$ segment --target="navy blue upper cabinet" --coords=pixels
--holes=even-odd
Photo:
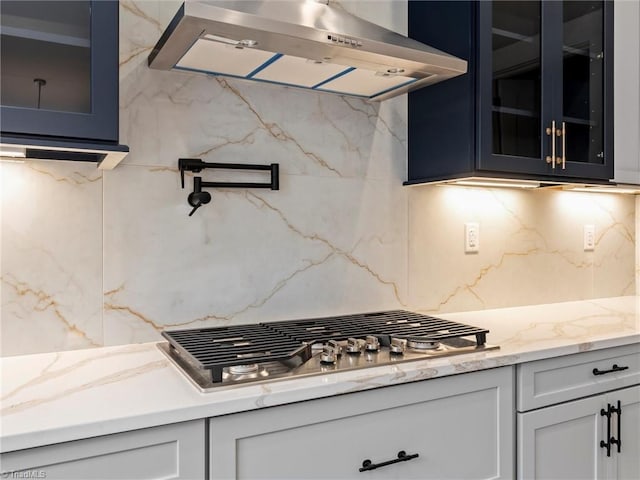
[[[409,36],[469,61],[469,72],[465,75],[409,94],[409,184],[469,177],[485,177],[539,180],[551,182],[609,180],[613,175],[613,2],[593,1],[556,1],[436,2],[409,1]]]
[[[1,105],[0,118],[3,138],[9,136],[68,139],[77,139],[94,142],[118,143],[118,1],[4,1],[0,3],[1,23],[1,65],[2,77],[0,101]]]

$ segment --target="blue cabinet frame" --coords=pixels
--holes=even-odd
[[[91,113],[83,113],[43,110],[5,106],[0,106],[0,115],[2,135],[8,137],[58,137],[71,140],[83,140],[118,144],[118,112],[119,108],[118,69],[119,65],[118,42],[119,25],[118,8],[118,1],[91,1]]]
[[[409,105],[408,185],[475,176],[484,177],[538,180],[544,182],[605,182],[613,177],[613,2],[604,2],[604,163],[599,164],[567,160],[566,170],[554,169],[543,159],[550,154],[551,139],[541,131],[541,158],[520,157],[493,154],[492,149],[492,4],[488,1],[409,1],[409,36],[469,61],[467,74],[424,89],[409,93]],[[562,53],[562,2],[542,1],[542,26],[541,43],[542,63],[541,129],[549,125],[552,119],[562,119]]]

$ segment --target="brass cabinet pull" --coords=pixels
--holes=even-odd
[[[562,125],[562,130],[558,131],[558,135],[562,135],[562,169],[564,170],[566,166],[566,124],[563,120]]]
[[[555,169],[556,159],[556,129],[555,120],[552,121],[552,126],[546,128],[546,134],[551,137],[551,143],[552,141],[551,147],[552,153],[551,151],[551,156],[546,156],[546,162],[547,164],[551,163],[553,169]]]

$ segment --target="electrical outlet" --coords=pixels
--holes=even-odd
[[[584,225],[584,251],[593,251],[595,247],[595,225]]]
[[[479,224],[474,222],[470,223],[465,223],[465,253],[475,253],[479,252],[479,245],[480,241],[479,234]]]

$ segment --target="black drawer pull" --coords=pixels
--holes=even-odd
[[[397,455],[397,459],[387,461],[375,464],[368,459],[364,460],[360,469],[359,467],[359,472],[363,472],[376,469],[382,467],[397,463],[411,460],[419,457],[419,453],[409,455],[404,451],[399,451]]]
[[[611,452],[612,440],[616,440],[611,436],[611,418],[613,411],[614,406],[608,404],[606,410],[601,408],[600,415],[607,417],[607,433],[606,435],[607,441],[601,440],[599,444],[600,448],[605,448],[607,452],[607,457],[611,457]]]
[[[620,367],[616,364],[614,364],[611,370],[598,370],[598,368],[594,368],[593,370],[593,374],[596,375],[601,375],[626,370],[630,367],[624,366]]]

